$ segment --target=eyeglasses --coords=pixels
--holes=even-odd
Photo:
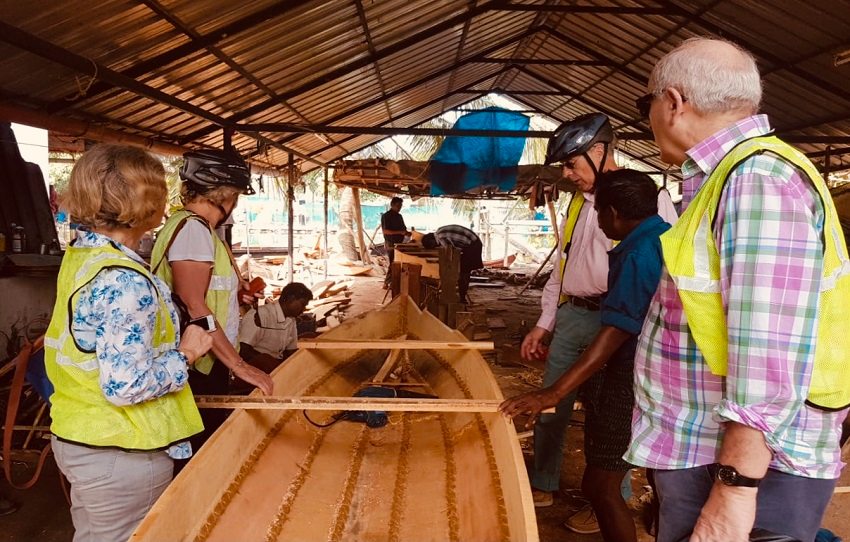
[[[638,98],[635,103],[641,119],[648,119],[652,103],[662,92],[650,92]],[[682,102],[687,102],[688,100],[685,96],[680,94]]]
[[[636,107],[639,113],[641,119],[647,119],[649,116],[652,103],[655,98],[659,95],[655,92],[650,92],[640,97],[635,101]]]

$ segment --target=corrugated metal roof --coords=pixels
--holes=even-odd
[[[85,119],[117,130],[192,146],[222,146],[222,126],[240,123],[281,123],[373,127],[412,127],[494,88],[556,121],[598,109],[609,114],[622,133],[645,133],[649,127],[637,117],[634,105],[656,60],[683,40],[696,35],[723,35],[755,53],[766,81],[763,107],[779,130],[792,130],[795,135],[850,137],[850,65],[833,66],[833,55],[850,47],[850,0],[752,2],[748,0],[588,0],[582,1],[514,0],[507,9],[503,0],[136,0],[55,0],[37,7],[25,2],[3,2],[0,18],[7,32],[0,31],[0,100],[55,116]],[[267,163],[284,165],[288,150],[326,164],[385,137],[378,135],[267,133],[258,142],[254,134],[235,134],[235,147]],[[628,154],[663,170],[652,141],[629,141],[622,144]],[[521,63],[522,59],[582,61],[580,65]],[[800,143],[809,152],[824,151],[825,144]],[[516,4],[535,7],[534,11],[517,11]],[[300,159],[305,170],[316,165]]]

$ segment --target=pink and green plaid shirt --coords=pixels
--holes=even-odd
[[[824,208],[812,184],[785,162],[768,153],[750,158],[732,172],[720,201],[714,233],[720,255],[722,296],[726,307],[729,336],[728,377],[713,376],[694,342],[673,280],[665,269],[640,335],[635,362],[635,404],[631,446],[624,459],[636,465],[660,469],[683,469],[714,463],[723,439],[723,421],[734,421],[762,431],[773,456],[771,467],[788,473],[815,478],[838,478],[842,465],[838,443],[841,423],[848,411],[824,412],[805,404],[813,362],[818,318],[817,306],[822,270]],[[748,117],[706,139],[687,152],[689,158],[682,164],[684,209],[726,153],[743,140],[770,132],[766,115]]]

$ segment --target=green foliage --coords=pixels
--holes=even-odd
[[[58,193],[62,193],[67,185],[74,164],[67,161],[77,159],[74,155],[66,153],[56,153],[52,152],[48,155],[50,160],[48,170],[49,181],[55,188]]]

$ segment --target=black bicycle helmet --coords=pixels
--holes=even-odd
[[[567,161],[574,156],[586,153],[595,143],[602,143],[607,145],[614,141],[614,133],[609,120],[607,116],[601,113],[591,113],[582,115],[561,124],[555,131],[548,143],[545,161],[545,165]]]
[[[219,186],[232,186],[241,190],[243,194],[250,195],[255,193],[251,185],[250,166],[235,152],[214,149],[206,150],[191,151],[184,154],[184,162],[179,174],[182,180],[204,188],[213,188]]]

